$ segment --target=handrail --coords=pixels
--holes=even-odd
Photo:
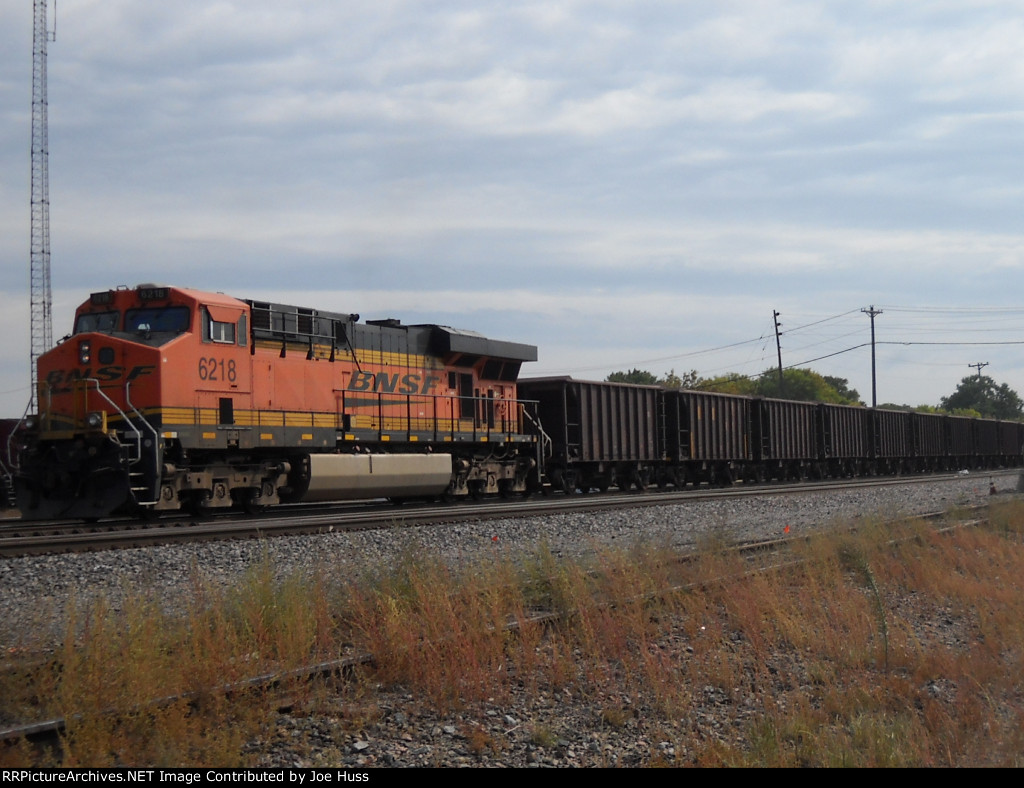
[[[129,464],[133,465],[142,460],[142,434],[124,411],[102,390],[99,379],[94,378],[80,380],[78,384],[86,384],[91,383],[95,384],[97,393],[120,415],[126,425],[133,432],[136,443],[137,454],[135,460],[129,459]],[[156,435],[156,431],[131,403],[128,397],[128,383],[125,385],[126,401],[143,423]],[[156,503],[156,501],[138,503]],[[159,457],[155,451],[154,456]]]
[[[7,464],[2,456],[0,456],[0,469],[2,469],[3,474],[9,477],[13,475],[12,471],[16,471],[20,469],[20,458],[12,454],[12,442],[16,434],[27,417],[32,404],[31,399],[26,405],[26,407],[21,417],[11,430],[7,437],[6,454],[7,461],[12,465],[9,470]]]
[[[553,451],[553,440],[544,429],[538,417],[536,418],[525,408],[523,408],[523,416],[530,421],[533,426],[537,431],[541,441],[542,450],[545,457],[550,457]],[[525,400],[524,402],[530,402],[536,405],[536,401]]]
[[[141,459],[141,433],[131,421],[126,413],[103,391],[97,378],[85,378],[77,383],[94,383],[98,394],[115,410],[119,413],[122,418],[135,434],[136,439],[139,451],[139,456]],[[88,407],[85,411],[88,412]]]
[[[153,462],[154,480],[156,480],[156,488],[159,488],[159,481],[161,477],[161,468],[159,446],[159,435],[156,430],[132,402],[130,394],[130,389],[131,381],[126,381],[125,386],[125,397],[126,403],[138,418],[149,430],[153,435],[154,441]],[[142,457],[142,450],[141,433],[135,430],[139,438],[139,458],[137,462],[141,461]],[[138,501],[139,504],[155,504],[159,502],[159,494],[155,499],[150,501]],[[131,423],[125,415],[125,420]]]

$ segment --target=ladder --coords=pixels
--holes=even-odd
[[[5,468],[2,473],[2,481],[3,489],[8,507],[15,508],[17,504],[16,496],[16,492],[13,479],[13,475]]]

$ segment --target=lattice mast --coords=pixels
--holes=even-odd
[[[37,358],[52,346],[52,301],[50,275],[50,244],[49,221],[47,98],[47,45],[52,36],[47,23],[47,0],[33,0],[34,4],[31,176],[30,301],[30,345],[31,393],[30,410],[36,411],[38,389]]]

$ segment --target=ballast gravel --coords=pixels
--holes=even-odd
[[[116,611],[129,592],[144,592],[173,612],[195,590],[197,581],[227,587],[267,561],[277,575],[285,578],[314,565],[338,573],[363,573],[368,567],[384,566],[413,550],[450,561],[468,562],[500,552],[512,556],[532,553],[542,544],[555,556],[576,557],[599,545],[629,547],[641,541],[687,549],[710,539],[748,541],[798,535],[867,518],[890,518],[931,513],[986,503],[992,494],[1020,495],[1024,480],[1017,472],[971,473],[927,482],[824,492],[790,492],[619,510],[347,533],[343,532],[245,541],[204,542],[93,553],[0,559],[0,648],[13,651],[42,637],[56,643],[65,635],[65,611],[71,603],[81,604],[102,597]],[[599,718],[591,700],[567,693],[524,695],[472,713],[439,713],[400,688],[382,688],[363,710],[341,701],[309,713],[280,713],[266,737],[249,743],[247,761],[263,767],[481,767],[637,766],[687,762],[679,740],[664,740],[664,727],[639,707],[611,727]],[[726,703],[711,685],[689,725],[704,735],[728,737],[728,732],[746,723],[757,711],[757,701]],[[466,740],[469,733],[482,741],[501,742],[500,748],[483,748]],[[620,701],[628,711],[629,697]]]
[[[227,587],[266,559],[281,578],[315,565],[341,575],[364,572],[369,567],[383,566],[413,550],[450,561],[468,562],[500,552],[512,556],[531,553],[542,545],[557,557],[578,557],[597,545],[630,547],[639,542],[683,548],[694,547],[708,539],[747,541],[801,534],[860,518],[923,514],[987,502],[993,487],[1002,495],[1018,491],[1017,472],[967,474],[935,481],[824,492],[796,492],[714,500],[698,500],[671,505],[440,525],[216,542],[201,542],[119,550],[31,557],[0,558],[0,649],[16,648],[48,627],[56,639],[64,635],[63,612],[70,601],[82,605],[101,596],[114,611],[119,609],[126,592],[146,591],[173,612],[179,599],[194,592],[197,581]]]

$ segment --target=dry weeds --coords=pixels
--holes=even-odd
[[[229,682],[334,658],[356,649],[376,655],[375,669],[343,690],[298,682],[288,690],[312,709],[338,691],[347,699],[337,734],[377,719],[376,692],[396,686],[436,709],[469,710],[521,694],[586,698],[604,729],[622,729],[639,706],[651,710],[672,747],[648,753],[641,766],[1020,766],[1024,760],[1024,580],[1024,504],[1012,501],[992,509],[990,526],[941,534],[919,522],[895,529],[862,524],[855,535],[816,537],[798,547],[802,561],[783,570],[750,574],[723,546],[707,546],[698,562],[676,562],[668,551],[647,546],[621,552],[597,551],[588,563],[558,562],[542,548],[533,556],[460,570],[411,555],[397,565],[342,583],[324,569],[277,583],[267,560],[229,594],[198,585],[187,618],[170,619],[143,593],[117,613],[100,604],[72,611],[65,646],[43,664],[10,654],[1,661],[0,691],[8,713],[69,720],[59,765],[243,765],[261,762],[250,743],[269,734],[273,705],[258,693],[240,697],[224,691]],[[470,753],[483,758],[509,749],[506,738],[472,722],[463,731]],[[0,750],[0,766],[52,765],[23,745]],[[553,746],[558,731],[536,722],[523,733],[537,747]],[[556,624],[535,623],[530,616],[541,608],[564,614]],[[153,705],[153,698],[187,698]]]

